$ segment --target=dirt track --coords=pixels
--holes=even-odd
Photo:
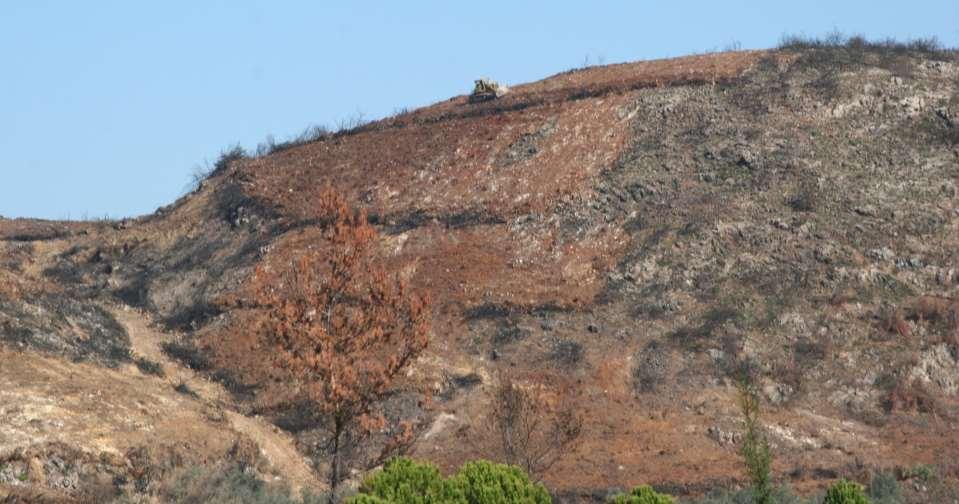
[[[273,425],[258,417],[245,416],[227,408],[229,393],[220,386],[202,377],[167,356],[160,348],[163,342],[172,340],[172,336],[153,329],[148,319],[136,310],[125,308],[112,308],[112,312],[116,318],[126,329],[130,337],[133,351],[138,355],[162,365],[167,375],[162,379],[169,387],[182,383],[197,394],[197,401],[222,409],[231,429],[248,437],[255,442],[275,473],[283,476],[296,495],[305,487],[315,490],[322,487],[308,463],[297,451],[292,439]]]

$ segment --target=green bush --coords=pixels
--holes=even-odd
[[[551,498],[543,485],[531,482],[526,474],[517,467],[493,463],[483,460],[466,463],[456,475],[450,478],[449,482],[455,486],[456,491],[461,493],[468,504],[497,504],[520,503],[530,504],[551,503]]]
[[[547,504],[552,501],[543,485],[532,483],[523,471],[515,467],[481,460],[467,463],[453,476],[444,480],[437,469],[429,464],[423,464],[404,458],[398,458],[388,463],[382,471],[368,478],[360,487],[360,493],[349,500],[349,504],[506,504],[510,503]]]
[[[868,497],[876,504],[901,504],[903,501],[903,495],[898,481],[893,473],[889,472],[880,472],[873,475],[868,488]]]
[[[828,488],[823,503],[826,504],[870,504],[870,502],[866,497],[862,487],[855,483],[843,479],[837,482]]]
[[[365,480],[359,490],[360,494],[349,501],[353,504],[369,504],[383,502],[418,504],[424,504],[460,501],[451,493],[452,488],[443,478],[437,468],[431,464],[415,462],[407,458],[396,458],[387,463],[383,470]]]
[[[619,494],[608,501],[613,504],[675,504],[675,500],[670,496],[658,493],[649,486],[645,485],[634,488],[629,494]]]
[[[772,459],[770,447],[759,418],[760,408],[760,399],[757,389],[745,373],[738,382],[740,407],[745,426],[745,431],[740,450],[746,466],[747,473],[751,480],[755,504],[773,504],[773,490],[771,474],[771,467]]]

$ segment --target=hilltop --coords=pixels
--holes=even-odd
[[[462,441],[484,417],[495,376],[506,369],[524,383],[547,386],[561,379],[574,384],[586,416],[584,441],[544,477],[551,490],[569,499],[603,498],[609,490],[646,482],[684,496],[744,484],[736,447],[741,432],[733,377],[747,369],[759,382],[779,480],[809,492],[839,477],[861,478],[873,469],[935,467],[945,482],[959,477],[959,341],[959,61],[953,52],[849,45],[724,53],[578,69],[519,86],[492,102],[472,103],[463,95],[342,132],[288,144],[256,156],[231,156],[190,194],[148,216],[116,222],[68,223],[0,219],[0,359],[0,443],[0,493],[26,488],[67,496],[120,479],[143,490],[178,467],[226,458],[245,461],[298,487],[323,489],[310,471],[311,460],[322,466],[321,436],[298,410],[276,406],[288,389],[264,375],[256,337],[246,326],[249,275],[257,265],[279,264],[318,240],[316,198],[328,183],[365,211],[381,233],[381,257],[434,299],[432,346],[390,401],[393,417],[420,421],[426,431],[411,452],[449,471],[476,454],[483,440]],[[414,389],[431,389],[434,404],[427,408],[412,399]]]

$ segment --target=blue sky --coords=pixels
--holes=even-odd
[[[473,78],[486,75],[506,83],[527,82],[589,62],[613,63],[723,49],[736,43],[745,48],[773,47],[784,33],[822,34],[834,29],[876,37],[938,37],[946,46],[959,47],[959,3],[955,0],[876,1],[598,1],[338,2],[310,1],[165,1],[161,2],[4,0],[0,12],[0,215],[52,218],[119,217],[149,213],[183,193],[193,168],[235,142],[251,148],[268,135],[285,138],[312,124],[332,125],[359,114],[376,119],[399,108],[421,106],[469,91]]]

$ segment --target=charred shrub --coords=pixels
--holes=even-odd
[[[901,41],[890,38],[879,40],[869,40],[860,35],[847,36],[839,32],[832,32],[823,37],[811,37],[792,35],[783,36],[778,48],[785,51],[800,52],[801,56],[798,62],[802,66],[834,71],[849,70],[868,65],[873,65],[902,74],[902,66],[907,58],[925,58],[937,60],[955,59],[955,51],[944,48],[937,38],[923,38]]]
[[[197,371],[205,371],[212,368],[211,364],[208,358],[198,349],[194,345],[189,343],[173,342],[167,342],[162,345],[162,351],[172,358],[176,359],[191,369]]]
[[[821,191],[816,180],[806,178],[801,181],[796,191],[787,201],[787,205],[797,212],[812,212],[822,205],[822,198]]]
[[[444,400],[448,400],[452,398],[461,391],[468,391],[483,383],[482,377],[476,373],[460,374],[451,374],[444,371],[442,382],[442,388],[436,395]]]
[[[220,369],[213,373],[212,377],[216,382],[221,384],[228,391],[236,397],[251,397],[257,386],[253,384],[246,383],[239,379],[235,373],[225,369]]]
[[[951,51],[944,48],[936,37],[911,39],[900,41],[890,38],[879,40],[869,40],[860,35],[849,36],[837,31],[833,31],[822,37],[810,37],[802,35],[784,35],[780,41],[778,49],[791,51],[812,50],[843,49],[853,52],[886,52],[902,54],[920,54],[938,57],[948,56]]]
[[[163,324],[168,328],[178,330],[195,330],[202,326],[207,322],[223,313],[222,307],[205,301],[199,301],[192,304],[180,308],[169,316],[163,319]]]
[[[530,330],[517,325],[515,321],[507,321],[497,327],[491,341],[494,347],[497,348],[512,343],[521,341],[527,338],[530,334]]]
[[[673,342],[688,350],[695,351],[703,350],[703,344],[714,336],[722,333],[721,329],[728,324],[738,325],[742,323],[744,319],[743,314],[736,308],[729,306],[718,306],[706,312],[702,317],[698,326],[684,326],[671,333],[670,337]]]
[[[180,381],[173,387],[176,392],[194,398],[194,399],[199,398],[199,395],[193,390],[189,386],[186,382]]]
[[[208,160],[194,167],[191,176],[187,189],[190,192],[198,190],[206,179],[224,172],[234,163],[240,160],[248,158],[248,153],[238,144],[235,145],[222,151],[217,159],[211,167]]]
[[[577,394],[560,376],[552,376],[550,388],[535,384],[519,384],[508,375],[502,373],[498,383],[491,392],[491,403],[485,419],[467,438],[469,443],[479,439],[499,441],[490,444],[486,442],[475,446],[493,460],[502,460],[511,465],[521,468],[538,480],[558,461],[569,454],[577,445],[583,430],[584,420],[581,403]]]
[[[652,341],[645,346],[635,357],[635,363],[632,374],[634,388],[637,392],[644,393],[648,393],[655,392],[660,385],[664,383],[667,375],[668,367],[668,355],[667,350],[658,341]]]
[[[772,364],[779,381],[789,386],[794,393],[802,393],[806,391],[805,378],[812,369],[825,359],[829,353],[829,345],[825,342],[802,337],[792,346],[786,357],[785,361]]]
[[[943,411],[938,398],[919,383],[900,376],[892,384],[882,401],[882,406],[888,414],[898,411],[915,412],[926,414],[942,415]]]
[[[142,357],[139,357],[134,361],[138,369],[145,374],[160,377],[165,377],[165,372],[161,364]]]
[[[248,157],[247,152],[238,144],[223,151],[213,166],[213,169],[210,175],[215,175],[223,172],[232,164]]]
[[[262,156],[284,151],[303,145],[323,140],[329,138],[332,134],[326,126],[311,125],[298,135],[285,141],[277,142],[272,136],[267,137],[266,141],[258,145],[256,151],[256,156]]]
[[[554,362],[564,367],[571,368],[580,364],[583,359],[583,347],[580,343],[566,339],[555,342],[550,354],[550,359]]]

